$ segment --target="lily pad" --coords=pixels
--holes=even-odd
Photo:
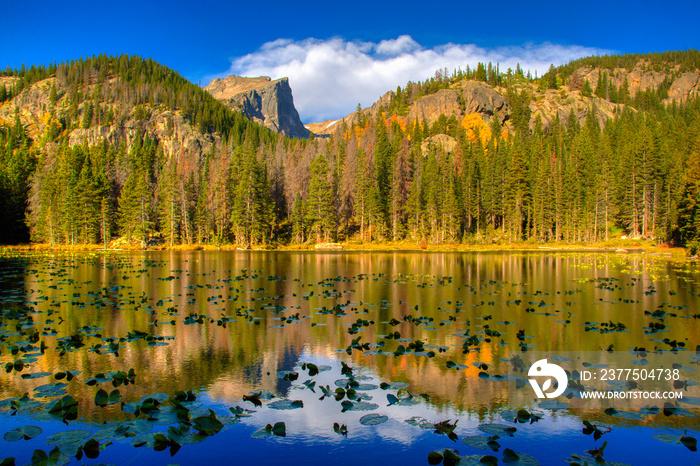
[[[223,427],[223,423],[220,422],[216,416],[213,410],[209,409],[209,416],[203,416],[193,419],[194,426],[200,433],[204,435],[209,436],[213,435],[219,432]]]
[[[503,453],[503,463],[514,466],[539,466],[539,462],[531,456],[527,455],[523,453],[517,453],[510,449],[506,448]]]
[[[21,378],[26,379],[35,379],[45,377],[52,375],[50,372],[40,372],[38,373],[26,373],[21,375]]]
[[[131,444],[135,447],[144,447],[149,449],[153,449],[155,445],[155,436],[158,432],[150,432],[144,434],[138,435],[132,440]]]
[[[95,399],[95,404],[102,407],[107,405],[111,405],[120,402],[122,398],[120,394],[119,390],[114,390],[108,394],[105,390],[101,389],[97,393]]]
[[[34,391],[35,396],[40,397],[44,397],[48,398],[66,395],[66,390],[67,384],[63,383],[55,382],[54,383],[46,384],[35,388]]]
[[[29,440],[41,434],[42,430],[39,426],[31,426],[19,427],[11,430],[4,434],[3,438],[7,441],[17,441],[22,439]]]
[[[57,447],[52,449],[48,454],[42,450],[39,449],[35,450],[32,456],[31,461],[32,466],[57,465],[61,465],[69,463],[70,458],[65,454]]]
[[[372,413],[361,417],[359,421],[362,425],[368,426],[372,426],[382,424],[388,420],[388,416],[382,415],[376,413]]]
[[[73,430],[71,431],[66,431],[57,433],[52,435],[48,438],[46,443],[50,445],[56,445],[62,453],[74,457],[78,450],[92,434],[92,432],[85,430]]]
[[[462,442],[471,447],[486,450],[498,451],[500,444],[496,441],[499,437],[498,435],[488,436],[475,435],[477,436],[469,436],[462,438]]]
[[[512,436],[517,430],[517,428],[510,426],[502,424],[494,423],[488,423],[486,424],[482,424],[478,426],[478,429],[486,433],[491,435],[506,436]]]
[[[391,382],[393,383],[382,382],[379,387],[383,390],[393,389],[397,390],[408,387],[408,384],[404,382]]]
[[[267,405],[268,408],[280,410],[287,410],[303,408],[303,402],[300,400],[290,400],[285,399],[272,402]]]
[[[342,408],[343,407],[342,411],[369,411],[375,410],[379,407],[377,404],[365,402],[363,401],[353,402],[346,400],[341,403]]]
[[[431,430],[435,428],[435,424],[421,417],[415,416],[404,421],[410,425],[419,427],[423,429],[429,429]]]
[[[253,433],[250,437],[260,439],[269,437],[273,436],[277,436],[286,437],[286,425],[282,422],[278,422],[273,425],[269,424],[265,427]]]
[[[154,399],[158,401],[160,403],[162,403],[166,401],[170,398],[170,396],[164,393],[154,393],[156,394],[147,395],[143,397],[139,400],[139,403],[143,403],[145,400],[150,399]]]

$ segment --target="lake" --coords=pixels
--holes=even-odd
[[[562,464],[566,461],[595,464],[596,453],[607,462],[635,464],[697,464],[700,460],[692,441],[698,437],[700,313],[700,269],[691,262],[649,256],[575,252],[386,252],[332,252],[190,251],[55,253],[3,251],[0,255],[0,429],[0,459],[13,456],[17,464],[38,463],[44,456],[59,463],[172,464],[228,463],[253,464],[454,464],[450,450],[465,464],[510,460],[517,464]],[[680,353],[684,398],[668,409],[655,400],[635,409],[572,409],[562,396],[560,405],[529,403],[523,416],[509,401],[508,375],[513,357],[534,352],[623,352],[638,355],[641,347],[671,358]]]

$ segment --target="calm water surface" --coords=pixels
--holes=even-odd
[[[514,424],[507,419],[507,384],[478,378],[482,362],[490,375],[507,374],[509,357],[525,349],[543,351],[629,350],[639,346],[669,350],[673,340],[684,351],[695,352],[700,340],[700,274],[696,265],[650,257],[581,253],[420,253],[196,252],[125,252],[74,254],[6,254],[0,258],[0,364],[22,361],[27,367],[0,374],[0,434],[25,425],[40,426],[43,433],[29,440],[0,441],[0,458],[15,457],[18,464],[30,463],[34,450],[52,450],[52,434],[81,429],[95,433],[105,447],[96,459],[70,457],[70,462],[197,464],[206,461],[246,464],[428,464],[427,453],[451,447],[464,456],[491,454],[501,460],[505,447],[534,457],[542,464],[564,464],[567,457],[606,445],[605,460],[633,464],[697,464],[699,454],[658,434],[698,436],[697,386],[688,387],[690,398],[681,415],[647,415],[628,420],[595,411],[549,410],[531,406],[543,418],[536,423]],[[193,390],[198,400],[189,404],[193,413],[204,416],[211,408],[226,425],[219,433],[171,453],[133,445],[135,437],[104,430],[134,418],[128,407],[155,393],[164,399],[181,390]],[[100,408],[94,401],[98,389],[115,390],[109,381],[89,385],[85,382],[99,374],[133,369],[136,383],[118,386],[120,402]],[[518,427],[513,437],[502,436],[498,452],[478,449],[461,441],[465,436],[486,435],[477,428],[488,422]],[[322,386],[334,391],[349,381],[341,362],[353,368],[361,410],[344,410],[340,400],[323,395]],[[64,423],[46,414],[46,408],[66,393],[78,401],[77,419]],[[286,422],[286,437],[252,438],[252,433],[277,422]],[[425,424],[457,419],[456,442]],[[649,333],[650,313],[660,309],[674,315],[663,319],[665,329]],[[162,417],[150,422],[151,435],[177,425],[177,419]],[[610,431],[598,440],[582,432],[584,419]],[[301,400],[303,409],[279,410],[267,406],[278,399]],[[80,371],[66,386],[36,388],[57,382],[54,373]],[[362,425],[359,419],[372,412],[388,418],[379,425]],[[37,403],[14,411],[10,401],[26,394]],[[624,323],[623,331],[599,332],[599,323]],[[257,411],[236,420],[228,408],[236,406]],[[261,392],[262,408],[241,399],[252,392]],[[480,339],[465,355],[463,348],[467,333]],[[424,347],[398,356],[394,353],[420,341]],[[301,364],[310,362],[322,370],[311,377]],[[333,432],[334,422],[347,427],[347,436]],[[69,337],[83,346],[65,346]],[[64,461],[74,452],[62,447]]]

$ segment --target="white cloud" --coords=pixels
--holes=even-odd
[[[265,44],[256,52],[233,59],[231,68],[226,72],[210,78],[232,75],[255,76],[288,77],[293,92],[295,104],[303,121],[307,123],[339,118],[353,112],[359,102],[363,107],[369,106],[387,91],[406,84],[410,80],[416,82],[433,76],[436,70],[447,68],[449,73],[458,68],[475,67],[478,62],[500,64],[501,71],[514,68],[518,62],[524,70],[541,76],[551,64],[558,65],[588,55],[611,53],[606,50],[577,46],[567,46],[548,43],[485,48],[472,44],[446,44],[427,49],[406,34],[394,39],[384,40],[378,43],[345,40],[339,37],[322,40],[311,38],[300,41],[280,39]]]

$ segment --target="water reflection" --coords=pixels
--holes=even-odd
[[[344,440],[329,428],[338,420],[357,427],[348,436],[352,441],[413,445],[420,441],[436,446],[435,435],[403,422],[416,415],[433,422],[460,418],[461,435],[473,431],[478,423],[497,417],[507,402],[507,384],[479,379],[477,364],[486,364],[490,374],[506,374],[505,358],[525,345],[541,351],[624,349],[640,346],[666,348],[659,338],[686,342],[691,350],[700,331],[697,318],[691,318],[698,310],[697,270],[647,257],[594,254],[440,253],[170,252],[28,255],[0,261],[2,297],[4,310],[28,306],[28,317],[19,324],[5,313],[0,321],[1,364],[23,357],[32,365],[27,372],[81,371],[78,382],[69,384],[66,391],[78,400],[94,400],[96,388],[82,382],[98,373],[135,368],[137,384],[121,388],[125,403],[135,401],[151,393],[196,389],[212,407],[229,406],[251,391],[264,390],[304,401],[304,409],[286,412],[264,409],[241,424],[252,428],[285,419],[296,426],[290,440],[338,444]],[[412,407],[387,406],[385,390],[367,392],[378,406],[375,412],[389,416],[387,423],[371,428],[357,424],[364,412],[341,412],[340,404],[278,377],[278,371],[297,370],[303,360],[333,367],[315,378],[318,385],[332,385],[340,378],[340,360],[363,369],[373,381],[405,382],[413,394],[425,394],[430,401]],[[580,417],[553,412],[532,429],[540,441],[551,439],[554,432],[580,434]],[[28,394],[53,378],[25,379],[15,372],[0,377],[0,399]],[[79,416],[92,422],[132,418],[115,405],[102,409],[89,402],[80,403]],[[661,333],[645,334],[650,318],[644,312],[658,309],[677,314]],[[392,353],[419,340],[435,353],[434,357]],[[586,330],[586,323],[624,322],[626,331],[604,333]],[[63,338],[80,335],[84,346],[61,355],[56,349]],[[678,427],[695,425],[689,418],[655,419]],[[373,345],[370,350],[346,349],[356,340]],[[479,341],[464,353],[465,338],[475,334]],[[621,422],[592,412],[589,418],[608,423]],[[110,340],[119,344],[115,354],[108,351]],[[400,340],[383,338],[398,331]],[[131,338],[137,330],[149,337]],[[25,340],[36,331],[39,341]],[[47,350],[37,351],[40,340]],[[460,365],[450,369],[448,361]]]

